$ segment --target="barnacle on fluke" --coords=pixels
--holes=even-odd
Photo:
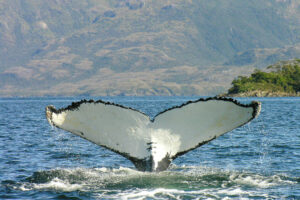
[[[201,146],[214,139],[230,131],[247,123],[260,114],[261,103],[254,101],[249,104],[242,104],[232,98],[216,97],[210,98],[203,98],[193,101],[189,101],[181,105],[172,107],[159,113],[152,119],[144,113],[132,108],[109,102],[89,100],[83,100],[78,102],[74,102],[70,105],[64,108],[56,109],[52,106],[46,106],[46,116],[50,124],[70,132],[117,153],[132,161],[138,170],[145,171],[162,171],[167,169],[172,160],[189,151]]]

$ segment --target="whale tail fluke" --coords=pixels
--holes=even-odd
[[[137,110],[112,103],[102,101],[84,100],[76,102],[65,108],[57,109],[53,106],[46,106],[46,115],[48,122],[52,125],[72,133],[121,155],[130,160],[139,171],[162,171],[167,169],[172,160],[230,131],[247,123],[259,115],[261,106],[259,102],[254,101],[249,104],[242,104],[232,99],[213,97],[215,98],[202,99],[187,102],[179,106],[175,106],[160,113],[151,120],[147,115]]]

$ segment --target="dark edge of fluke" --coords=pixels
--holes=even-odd
[[[126,109],[129,109],[140,113],[148,117],[150,117],[149,116],[141,111],[138,110],[130,107],[128,107],[118,104],[112,102],[104,101],[100,99],[100,100],[95,101],[91,99],[89,100],[83,99],[83,100],[76,102],[72,102],[71,105],[68,106],[64,108],[57,109],[52,105],[47,106],[46,108],[46,112],[47,114],[47,109],[50,109],[48,110],[57,114],[61,113],[62,112],[70,110],[70,111],[77,110],[78,110],[81,105],[81,104],[88,103],[92,103],[96,104],[100,103],[106,105],[111,105]]]
[[[156,117],[170,110],[182,108],[182,107],[192,103],[196,103],[201,101],[218,100],[228,101],[240,106],[245,107],[253,107],[254,111],[253,113],[253,117],[251,120],[257,116],[257,115],[260,111],[260,102],[254,101],[253,101],[249,104],[243,104],[234,99],[230,98],[222,97],[214,96],[216,97],[203,98],[197,99],[199,100],[188,101],[180,105],[174,106],[162,111],[153,117],[153,119],[150,119],[150,117],[146,114],[141,111],[136,109],[111,102],[100,100],[95,101],[93,100],[88,100],[84,99],[80,101],[76,102],[72,102],[72,104],[64,108],[57,109],[53,106],[51,105],[46,107],[46,114],[48,109],[50,109],[48,110],[57,114],[68,110],[73,111],[71,110],[76,110],[82,105],[80,104],[88,103],[92,103],[96,104],[101,103],[107,105],[111,105],[126,109],[129,109],[140,113],[147,116],[149,118],[151,122],[154,122]],[[47,118],[48,116],[48,114],[47,114]]]
[[[257,116],[260,111],[260,102],[254,101],[253,101],[249,104],[243,104],[234,99],[230,98],[222,97],[214,96],[216,97],[202,98],[201,98],[197,100],[192,101],[188,101],[180,105],[176,106],[174,106],[163,111],[157,114],[151,121],[154,122],[156,117],[166,112],[174,109],[181,108],[189,104],[200,102],[202,101],[203,102],[213,100],[219,100],[231,102],[239,106],[246,107],[253,107],[254,111],[252,115],[253,118],[251,120]]]

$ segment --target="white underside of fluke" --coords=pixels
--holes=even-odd
[[[229,100],[212,99],[206,100],[192,102],[177,108],[173,108],[158,115],[151,121],[148,116],[138,111],[113,104],[102,102],[90,102],[86,101],[79,103],[76,107],[57,110],[49,105],[46,110],[48,121],[57,127],[73,133],[90,141],[114,151],[128,158],[132,158],[140,160],[151,160],[152,163],[151,170],[157,171],[161,162],[165,159],[172,160],[178,156],[207,142],[248,122],[258,115],[260,108],[260,103],[255,102],[256,106],[250,105],[246,106]],[[159,169],[165,170],[164,167]]]

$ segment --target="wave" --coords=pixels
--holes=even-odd
[[[280,193],[273,192],[276,188],[284,186],[299,184],[299,179],[289,177],[282,175],[277,175],[267,176],[248,172],[230,171],[204,167],[180,167],[173,165],[169,170],[160,173],[140,172],[134,169],[122,167],[118,169],[110,168],[94,168],[88,169],[84,168],[62,169],[55,169],[35,172],[33,175],[17,183],[6,182],[1,184],[9,184],[14,190],[29,191],[50,191],[58,193],[63,193],[78,192],[88,194],[93,198],[100,199],[143,199],[147,198],[156,199],[178,199],[210,198],[214,199],[230,197],[231,198],[281,198]]]

